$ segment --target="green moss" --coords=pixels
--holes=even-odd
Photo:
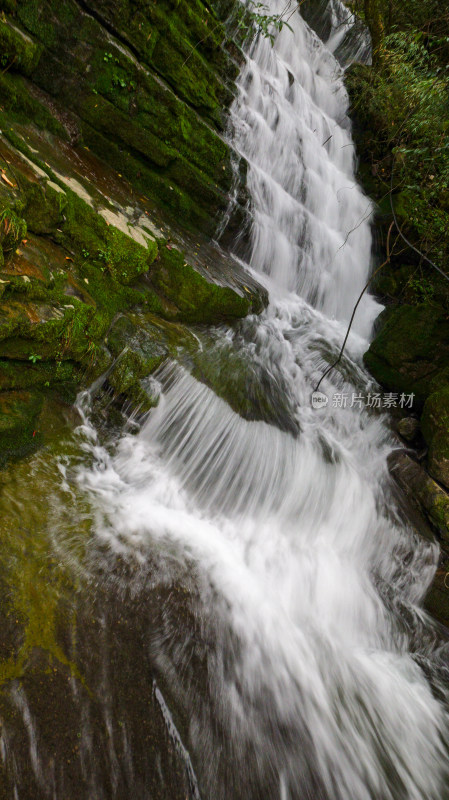
[[[144,414],[159,404],[159,395],[155,390],[155,388],[148,379],[143,379],[129,388],[127,396],[139,414]]]
[[[138,52],[139,62],[148,64],[157,74],[161,75],[183,100],[199,109],[217,125],[221,125],[221,108],[230,104],[230,92],[225,83],[231,76],[236,77],[236,68],[221,45],[226,36],[223,27],[202,3],[177,2],[176,4],[163,2],[142,6],[142,10],[130,9],[128,4],[111,3],[103,0],[100,4],[102,14],[118,29],[124,33],[133,49]]]
[[[109,236],[109,255],[107,259],[107,263],[113,277],[126,285],[133,283],[141,275],[147,272],[157,255],[158,250],[156,241],[148,237],[146,248],[121,231],[116,229],[110,229]]]
[[[139,233],[139,240],[131,225],[128,226],[129,234],[107,223],[104,218],[71,190],[67,189],[63,211],[64,221],[57,236],[58,240],[69,246],[83,258],[98,264],[99,271],[108,270],[115,281],[127,285],[135,282],[138,277],[148,271],[157,254],[157,244],[154,239]]]
[[[75,595],[76,586],[61,565],[60,559],[53,558],[48,534],[48,502],[35,489],[49,479],[54,480],[57,487],[57,474],[45,460],[39,461],[33,460],[33,472],[27,461],[9,467],[6,476],[11,481],[19,480],[22,487],[22,499],[29,490],[28,500],[22,507],[18,516],[6,497],[0,505],[0,531],[2,547],[2,566],[1,575],[2,597],[1,610],[3,622],[0,646],[4,641],[5,627],[9,625],[13,647],[9,646],[0,663],[0,684],[12,679],[21,679],[29,671],[36,667],[36,647],[41,655],[46,654],[44,673],[54,675],[56,665],[63,664],[70,668],[65,680],[70,674],[82,680],[76,665],[70,662],[58,637],[63,614],[65,614],[65,623],[72,624],[66,599]]]
[[[13,206],[8,206],[0,211],[0,244],[4,254],[10,253],[16,249],[17,245],[22,239],[26,237],[27,231],[27,225],[25,221],[16,211]]]
[[[57,368],[55,362],[46,362],[38,361],[34,364],[30,361],[24,363],[23,361],[0,359],[0,391],[15,389],[27,389],[38,386],[46,388],[51,386],[55,383],[77,380],[79,377],[77,373],[76,365],[72,362],[67,361],[63,362]]]
[[[415,306],[406,305],[389,310],[379,319],[380,329],[364,358],[367,367],[378,381],[387,388],[395,391],[415,394],[417,402],[422,405],[429,394],[431,382],[437,380],[440,373],[447,368],[449,353],[449,323],[445,310],[433,303],[425,303]]]
[[[36,445],[35,428],[38,417],[42,407],[43,399],[41,394],[37,392],[16,391],[0,392],[0,465],[4,465],[8,458],[20,456],[32,451]]]
[[[52,20],[49,11],[48,5],[37,0],[22,0],[17,3],[16,12],[17,16],[23,27],[39,40],[47,46],[52,47],[57,44],[57,29]],[[67,4],[64,3],[59,5],[63,7]]]
[[[67,203],[64,215],[64,220],[58,240],[64,243],[73,251],[84,255],[86,253],[93,258],[100,252],[107,250],[107,241],[108,235],[106,223],[89,205],[71,190],[67,188]]]
[[[158,395],[155,391],[155,386],[150,376],[167,357],[178,357],[181,352],[190,354],[198,351],[198,338],[183,326],[165,321],[143,310],[122,315],[113,323],[106,340],[107,347],[117,359],[113,369],[108,376],[108,382],[117,394],[125,396],[139,412],[143,413],[156,405],[158,401]]]
[[[144,85],[139,86],[136,96],[136,120],[145,128],[150,130],[158,137],[171,142],[178,152],[184,156],[189,163],[193,163],[227,189],[230,187],[232,179],[228,146],[214,131],[200,121],[191,109],[169,93],[161,89],[156,82],[152,84],[148,78]]]
[[[1,55],[0,62],[2,69],[11,66],[29,76],[36,67],[43,50],[42,46],[34,42],[31,38],[10,22],[4,17],[0,17],[0,49]]]
[[[195,47],[198,43],[219,62],[231,64],[221,48],[220,26],[207,27],[204,7],[193,10],[185,3],[181,9],[146,7],[144,14],[152,30],[163,32],[157,41],[153,37],[150,46],[153,57],[157,49],[160,65],[153,72],[138,68],[134,60],[115,44],[97,21],[80,14],[76,4],[68,0],[68,4],[45,3],[41,9],[35,2],[20,0],[18,13],[23,25],[46,46],[45,53],[33,75],[33,81],[80,117],[86,142],[119,171],[129,177],[133,183],[191,226],[212,234],[215,224],[212,214],[225,209],[232,178],[228,146],[185,101],[188,94],[191,103],[202,109],[206,117],[221,116],[223,86],[213,73],[214,63],[206,62]],[[161,82],[158,76],[163,71],[172,74],[173,92]],[[134,35],[142,40],[134,16],[128,20],[133,33],[131,44],[135,48]],[[126,36],[128,11],[127,7],[117,23]],[[44,25],[51,18],[58,38],[57,42]],[[195,29],[202,30],[206,38],[190,39]],[[102,10],[107,18],[115,10],[106,3]],[[34,119],[39,115],[37,107],[29,116]],[[21,94],[15,106],[22,107]],[[230,95],[223,104],[229,105]]]
[[[59,188],[56,184],[50,185],[50,182],[26,181],[22,181],[21,186],[25,202],[23,213],[29,228],[34,234],[47,234],[54,233],[62,222],[64,212],[67,202],[67,198],[65,192],[59,190]]]
[[[432,500],[434,501],[428,503],[428,512],[430,520],[443,538],[447,539],[449,535],[449,498],[446,494],[442,494]]]
[[[208,332],[202,348],[197,348],[191,357],[194,366],[193,371],[194,376],[211,388],[219,396],[224,399],[237,414],[248,420],[262,420],[294,435],[298,435],[299,427],[295,416],[296,406],[281,373],[272,368],[267,369],[254,352],[249,350],[245,343],[237,336],[231,341],[222,335],[216,336],[212,331],[210,339]]]
[[[249,313],[251,305],[249,300],[228,287],[223,287],[210,283],[201,275],[185,262],[184,255],[175,249],[169,250],[162,247],[160,260],[151,273],[151,280],[154,286],[170,301],[174,303],[179,310],[179,319],[186,322],[201,323],[216,323],[221,320],[245,317]]]
[[[144,399],[139,381],[153,372],[167,356],[169,351],[164,334],[150,325],[144,327],[131,321],[129,317],[121,316],[114,324],[108,334],[107,341],[108,347],[117,360],[112,371],[108,377],[108,381],[118,394],[127,394],[134,402],[140,395]]]
[[[421,426],[423,434],[429,447],[429,453],[428,457],[429,471],[435,478],[449,488],[449,384],[447,386],[429,396],[424,406],[421,422]]]
[[[96,302],[96,310],[91,323],[93,333],[97,329],[102,331],[108,328],[111,320],[117,313],[126,311],[130,307],[143,301],[142,292],[123,285],[114,280],[105,268],[101,270],[100,263],[89,259],[82,264],[82,274],[88,282],[89,292]]]
[[[0,123],[4,134],[11,140],[15,139],[14,132],[11,128],[11,121],[26,123],[32,120],[35,125],[58,135],[65,139],[67,138],[66,130],[45,105],[37,100],[30,88],[29,82],[20,75],[9,72],[0,76],[0,101],[2,108],[8,111],[8,115],[0,112]]]
[[[91,95],[83,98],[77,106],[77,110],[83,120],[90,124],[101,133],[105,134],[115,141],[145,156],[154,167],[159,168],[167,167],[171,160],[177,158],[177,153],[170,145],[159,139],[150,132],[142,127],[132,119],[128,113],[119,109],[106,99],[96,95]]]

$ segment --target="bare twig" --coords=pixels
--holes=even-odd
[[[394,226],[394,222],[392,222],[388,231],[387,244],[387,259],[374,271],[369,280],[361,292],[353,310],[349,324],[341,349],[337,358],[326,370],[321,377],[314,391],[318,392],[320,386],[325,377],[338,365],[341,360],[350,333],[357,309],[365,293],[375,276],[389,263],[391,258],[390,247],[390,242],[391,232]]]

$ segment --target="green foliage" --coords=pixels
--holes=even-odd
[[[378,58],[372,67],[353,67],[348,76],[348,86],[353,102],[359,148],[362,160],[371,164],[371,175],[368,190],[380,203],[388,226],[391,218],[389,193],[392,182],[395,211],[402,231],[413,244],[447,273],[449,258],[449,74],[446,45],[449,38],[449,14],[432,16],[433,0],[417,4],[413,2],[400,8],[393,2],[391,16],[384,15],[383,24],[386,32],[379,43]],[[438,293],[443,300],[449,300],[449,290],[430,265],[422,262],[424,283],[409,284],[407,289],[414,289],[417,300],[426,300]],[[416,27],[427,19],[427,30]],[[415,254],[409,250],[408,257],[416,262]],[[411,6],[416,10],[414,24]]]
[[[400,31],[404,31],[414,34],[421,34],[428,50],[446,62],[449,55],[449,39],[448,35],[449,19],[449,10],[442,8],[441,0],[410,0],[406,3],[402,0],[348,0],[347,5],[359,16],[365,21],[370,30],[373,42],[373,56],[375,64],[382,59],[382,53],[385,36]]]
[[[14,207],[8,206],[1,211],[0,216],[0,244],[4,252],[7,253],[15,249],[20,240],[26,236],[27,230],[27,225],[23,218],[19,215]]]
[[[292,30],[288,22],[289,15],[292,14],[291,3],[288,3],[283,13],[274,15],[269,13],[269,8],[265,3],[254,0],[250,0],[247,7],[242,7],[238,12],[238,27],[246,35],[255,30],[259,34],[268,39],[273,45],[277,33],[286,27]],[[294,3],[295,8],[297,3]]]
[[[409,286],[415,297],[416,304],[428,302],[432,300],[435,294],[435,288],[432,283],[428,278],[416,278],[409,281]]]

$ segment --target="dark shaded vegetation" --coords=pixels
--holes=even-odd
[[[373,280],[374,289],[387,307],[378,322],[377,334],[365,356],[367,366],[378,381],[389,390],[415,393],[415,412],[422,413],[422,434],[429,449],[425,464],[429,474],[442,486],[449,489],[449,282],[445,277],[449,272],[449,8],[437,0],[354,0],[350,7],[368,24],[373,40],[373,66],[355,65],[347,73],[347,84],[351,100],[356,144],[360,161],[359,174],[367,192],[377,203],[375,230],[379,263],[386,260],[388,232],[391,225],[391,259]]]
[[[348,81],[361,163],[361,174],[367,190],[378,201],[384,242],[391,219],[390,192],[392,187],[394,207],[402,233],[425,255],[446,272],[449,252],[449,11],[442,11],[441,4],[433,2],[385,3],[364,2],[365,16],[374,35],[374,54],[373,67],[357,66],[350,70]],[[394,249],[391,269],[379,278],[379,292],[389,298],[400,298],[402,302],[418,303],[437,301],[447,306],[449,294],[447,285],[423,258],[419,258],[400,238]]]

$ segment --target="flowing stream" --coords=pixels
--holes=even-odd
[[[325,379],[320,388],[330,400],[325,408],[312,408],[312,390],[343,339],[354,304],[368,278],[371,266],[370,202],[356,184],[354,154],[342,69],[331,52],[339,37],[333,30],[327,48],[296,13],[272,44],[261,36],[249,44],[232,111],[230,136],[235,149],[248,160],[248,185],[253,218],[247,262],[270,292],[270,307],[259,317],[200,336],[203,347],[196,360],[165,364],[156,375],[161,399],[137,434],[123,433],[115,443],[104,444],[91,421],[91,393],[80,398],[83,422],[78,431],[84,457],[63,469],[68,506],[79,496],[88,504],[106,571],[118,559],[134,566],[128,579],[133,591],[155,593],[158,600],[142,610],[142,659],[150,654],[181,732],[178,744],[189,763],[191,797],[216,800],[439,800],[447,796],[447,717],[441,688],[428,681],[438,644],[432,623],[418,607],[435,570],[435,550],[415,534],[398,510],[387,469],[387,456],[394,446],[386,417],[359,404],[335,402],[339,393],[364,395],[375,389],[361,362],[379,306],[368,294],[360,306],[342,365]],[[254,411],[238,415],[224,390],[213,392],[211,380],[203,379],[211,364],[217,364],[218,381],[234,373]],[[270,13],[281,13],[284,0],[268,0]]]

